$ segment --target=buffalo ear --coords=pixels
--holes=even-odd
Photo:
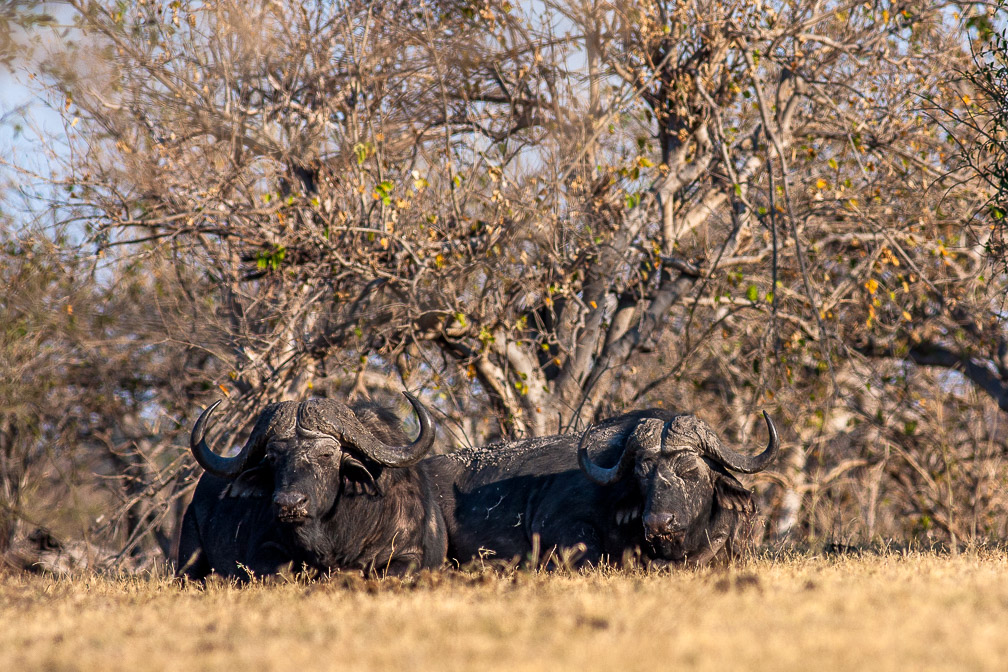
[[[752,493],[733,477],[720,475],[715,480],[715,498],[721,508],[743,512],[754,512],[755,508]]]
[[[271,471],[263,463],[252,468],[244,470],[225,489],[226,496],[239,498],[260,497],[268,497],[273,489],[273,480]]]
[[[376,476],[358,459],[344,452],[340,469],[344,492],[350,494],[364,494],[372,496],[381,496],[381,490],[376,481]]]

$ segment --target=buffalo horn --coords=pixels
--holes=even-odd
[[[414,465],[422,459],[433,445],[436,434],[430,414],[421,402],[405,390],[403,393],[413,407],[418,417],[419,431],[417,438],[411,443],[404,446],[396,446],[387,444],[378,438],[348,409],[341,405],[328,404],[326,412],[326,430],[339,439],[350,443],[367,456],[382,465],[390,467],[406,467]]]
[[[602,467],[593,462],[589,456],[589,447],[594,446],[598,441],[586,442],[593,427],[589,426],[582,435],[578,447],[578,460],[580,467],[589,479],[600,485],[607,485],[617,482],[624,476],[629,465],[633,458],[633,451],[626,444],[618,460],[614,466],[607,468]]]
[[[190,448],[196,460],[205,471],[220,478],[233,479],[240,474],[254,453],[258,452],[269,425],[269,418],[263,416],[272,416],[271,409],[267,409],[260,418],[247,441],[238,454],[232,457],[224,457],[215,453],[209,446],[204,437],[205,431],[213,412],[222,401],[218,400],[202,412],[195,424],[190,437]]]
[[[709,439],[705,443],[706,453],[712,458],[731,470],[742,473],[753,473],[763,470],[775,458],[779,448],[778,432],[768,414],[764,410],[763,415],[767,425],[769,436],[768,446],[761,454],[754,456],[743,455],[724,445],[712,432]]]

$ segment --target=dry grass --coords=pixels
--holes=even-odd
[[[949,556],[920,553],[755,560],[728,570],[659,574],[596,572],[577,575],[462,573],[426,575],[408,582],[338,579],[322,583],[284,582],[240,588],[216,583],[205,589],[181,587],[163,579],[57,579],[17,575],[0,576],[0,670],[219,670],[224,669],[317,670],[660,670],[685,669],[846,670],[1003,669],[1008,656],[1008,554],[986,551]]]

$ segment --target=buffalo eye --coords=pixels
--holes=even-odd
[[[329,460],[334,458],[337,454],[337,449],[328,445],[327,447],[322,447],[318,449],[317,454],[318,458]]]
[[[655,467],[655,460],[647,458],[639,461],[638,466],[640,470],[644,472],[648,472],[652,471]]]

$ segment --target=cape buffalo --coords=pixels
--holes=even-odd
[[[583,434],[578,450],[578,461],[582,470],[593,483],[625,493],[626,498],[617,508],[617,524],[638,532],[643,531],[645,554],[659,563],[704,565],[722,554],[726,557],[736,556],[751,539],[756,508],[753,496],[728,470],[751,474],[764,469],[775,457],[779,447],[777,432],[769,416],[764,412],[769,438],[767,448],[758,456],[745,456],[724,445],[708,424],[693,415],[659,414],[655,417],[643,419],[634,426],[622,452],[611,467],[602,468],[589,457],[593,447],[606,444],[605,431],[595,432],[590,429]]]
[[[445,526],[424,467],[416,465],[432,446],[435,432],[428,412],[414,396],[405,393],[419,418],[419,436],[410,444],[392,413],[371,405],[350,407],[329,398],[271,404],[260,414],[247,442],[234,458],[214,454],[203,437],[216,402],[202,413],[192,431],[190,447],[204,471],[183,519],[177,566],[179,574],[198,580],[211,573],[240,578],[274,573],[291,563],[321,569],[359,569],[367,573],[400,574],[414,568],[441,566],[446,552]]]
[[[448,529],[448,558],[458,564],[486,555],[527,558],[539,551],[536,562],[555,557],[554,550],[579,547],[583,552],[574,564],[621,563],[625,555],[640,550],[650,562],[703,564],[720,555],[733,555],[749,534],[755,507],[752,496],[727,470],[749,473],[764,469],[779,450],[776,428],[764,413],[770,435],[768,447],[759,456],[747,457],[724,446],[706,424],[693,416],[653,408],[608,419],[577,436],[561,435],[502,443],[428,458],[426,463],[435,482]],[[614,466],[601,468],[596,461]]]

